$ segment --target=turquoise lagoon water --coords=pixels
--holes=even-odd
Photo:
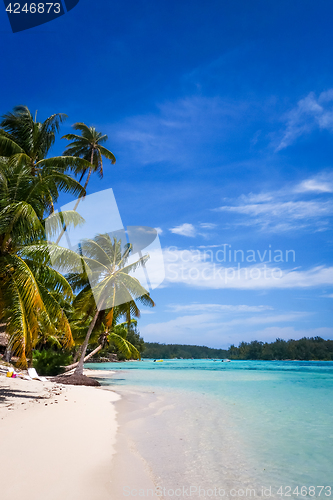
[[[142,390],[178,395],[185,408],[194,400],[196,405],[183,418],[189,418],[187,425],[196,436],[203,434],[199,445],[223,450],[226,428],[232,422],[232,436],[242,444],[242,450],[252,467],[260,484],[272,484],[277,490],[279,486],[333,486],[333,362],[271,361],[233,361],[229,363],[210,360],[165,360],[161,363],[145,360],[140,362],[93,364],[85,366],[97,369],[111,369],[117,371],[112,379],[107,379],[102,382],[119,388],[132,387]],[[217,460],[217,456],[210,455],[212,463]],[[320,495],[328,497],[328,488]],[[222,416],[227,414],[229,421],[222,420]],[[219,440],[219,435],[224,433],[224,437]]]

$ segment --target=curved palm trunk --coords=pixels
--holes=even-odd
[[[89,170],[88,174],[84,187],[85,193],[92,173],[92,166]],[[66,225],[65,225],[56,242],[56,245],[58,245],[67,228],[66,229]],[[73,210],[76,211],[77,208],[82,198],[83,197],[79,197],[77,200]],[[93,165],[94,148],[92,148],[91,159],[90,163]]]
[[[12,350],[10,346],[8,345],[10,344],[8,344],[5,351],[4,356],[5,361],[8,363],[10,363],[11,358],[12,354]]]
[[[81,355],[82,349],[82,344],[78,349],[75,355],[74,354],[73,363],[76,367],[76,365],[78,360]]]
[[[97,310],[91,323],[87,332],[85,340],[82,346],[82,353],[79,361],[76,368],[75,373],[75,374],[79,374],[82,375],[83,373],[84,360],[89,341],[91,335],[97,320],[100,310],[98,307]]]
[[[102,345],[100,345],[96,348],[84,358],[84,363],[87,361],[98,352],[102,349]],[[74,363],[65,367],[65,372],[67,372],[73,369],[78,366],[79,362],[74,362]]]
[[[85,192],[87,187],[87,186],[89,182],[92,171],[92,168],[90,168],[88,174],[84,187]],[[76,211],[77,208],[83,196],[81,197],[79,197],[75,205],[73,210]]]
[[[28,335],[26,343],[26,354],[28,361],[28,365],[31,369],[33,366],[33,344],[31,336],[31,331],[28,331]]]
[[[99,312],[101,310],[105,300],[105,297],[101,297],[97,306],[97,310],[87,332],[85,340],[82,347],[82,354],[81,356],[78,364],[75,371],[75,374],[79,374],[82,375],[83,373],[83,368],[85,359],[85,355],[88,345],[90,337],[97,320]],[[114,305],[115,301],[115,287],[114,289],[113,296],[112,317],[113,318]]]

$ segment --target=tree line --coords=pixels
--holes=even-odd
[[[176,358],[191,359],[207,359],[213,358],[222,359],[227,357],[228,350],[210,348],[205,346],[175,344],[168,344],[152,343],[144,342],[144,350],[142,356],[144,358],[151,358],[172,359]]]
[[[315,337],[307,338],[305,337],[298,340],[289,339],[291,340],[276,339],[276,341],[271,343],[257,341],[253,341],[249,343],[241,342],[238,347],[230,346],[228,353],[229,359],[240,359],[244,360],[248,359],[259,360],[322,360],[329,361],[333,360],[333,340],[325,340],[320,337]]]
[[[144,343],[143,357],[146,358],[176,359],[174,358],[193,359],[222,359],[226,358],[234,360],[318,360],[329,361],[333,360],[333,340],[325,340],[320,337],[305,338],[305,337],[299,340],[288,340],[278,339],[271,343],[258,341],[246,342],[241,342],[238,347],[232,345],[227,349],[215,349],[204,346],[173,344]]]

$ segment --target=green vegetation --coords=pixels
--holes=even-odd
[[[60,374],[66,371],[64,367],[72,362],[72,357],[70,353],[66,352],[58,352],[51,350],[47,350],[39,351],[35,350],[33,353],[33,365],[36,369],[39,375],[46,376],[55,376]]]
[[[215,349],[203,346],[190,345],[170,344],[148,343],[144,343],[145,348],[143,354],[143,358],[166,359],[182,358],[185,359],[206,359],[211,358],[222,359],[227,357],[227,350],[219,349]]]
[[[299,340],[288,340],[276,339],[276,341],[271,343],[265,343],[257,341],[253,341],[249,343],[241,342],[237,348],[233,344],[228,350],[218,349],[213,349],[202,346],[171,344],[145,343],[144,358],[165,359],[181,358],[186,359],[205,359],[209,358],[220,359],[227,358],[235,360],[323,360],[329,361],[333,360],[333,340],[325,340],[319,337],[313,338],[303,338]]]
[[[137,320],[133,319],[129,323],[125,322],[114,325],[113,331],[114,333],[131,344],[138,351],[140,359],[145,347],[144,339],[141,337],[137,327]],[[93,342],[90,343],[91,351],[95,352],[94,359],[102,358],[107,357],[111,354],[116,354],[119,361],[127,359],[126,353],[122,350],[116,337],[110,335],[104,345],[96,343],[96,345],[101,349],[96,353]]]
[[[26,106],[17,106],[13,111],[3,116],[0,122],[0,320],[10,338],[6,353],[7,361],[13,356],[18,357],[17,366],[24,369],[33,363],[37,366],[52,364],[50,358],[68,360],[68,354],[74,353],[75,361],[80,358],[78,371],[82,371],[84,356],[90,342],[100,351],[109,341],[126,357],[140,357],[140,353],[130,341],[131,336],[118,329],[117,325],[123,317],[130,326],[132,316],[139,317],[138,300],[152,307],[154,303],[138,281],[128,275],[133,267],[143,264],[143,260],[131,265],[126,264],[131,250],[129,244],[121,254],[121,242],[102,234],[82,243],[91,260],[58,245],[67,227],[75,226],[83,221],[75,210],[86,191],[91,174],[96,171],[102,178],[103,172],[102,156],[114,164],[116,160],[112,152],[100,144],[107,141],[107,136],[82,123],[75,123],[74,129],[80,131],[81,135],[69,134],[64,138],[71,141],[62,156],[48,157],[66,115],[58,113],[39,123]],[[96,277],[92,279],[94,251],[102,249],[109,259],[107,277],[100,283]],[[57,215],[53,209],[61,193],[71,194],[78,199],[74,210]],[[108,304],[106,310],[100,311],[104,292],[115,294],[121,289],[126,292],[130,303],[120,306],[114,301]],[[53,232],[60,234],[56,244],[48,245],[45,232],[46,217]],[[84,187],[80,184],[86,173],[87,177]],[[98,308],[93,297],[99,297],[100,301]],[[94,294],[89,284],[95,280]],[[41,351],[33,356],[34,350]]]
[[[131,314],[139,316],[138,301],[147,306],[154,306],[154,303],[147,292],[141,285],[138,280],[128,273],[143,265],[148,257],[142,257],[134,263],[129,264],[128,260],[130,256],[131,245],[127,244],[122,248],[121,241],[111,240],[109,234],[97,235],[93,240],[83,240],[81,244],[82,260],[86,271],[82,277],[85,282],[84,286],[80,283],[81,290],[75,299],[73,305],[78,312],[81,320],[81,324],[86,323],[88,327],[82,347],[80,361],[76,368],[76,374],[82,374],[85,355],[91,335],[99,318],[103,330],[117,346],[120,351],[127,357],[139,358],[140,354],[136,348],[114,330],[109,333],[110,328],[114,325],[113,320],[116,306],[118,315],[126,315],[129,323]],[[101,269],[103,269],[103,280],[101,280]],[[76,274],[73,281],[77,281]]]
[[[284,360],[288,359],[293,360],[333,360],[333,340],[325,340],[319,337],[313,338],[303,338],[299,340],[290,340],[286,341],[281,339],[276,339],[276,341],[271,343],[266,343],[255,341],[248,343],[244,342],[240,343],[238,347],[232,345],[227,352],[230,359],[239,359]]]

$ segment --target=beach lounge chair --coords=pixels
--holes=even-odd
[[[43,382],[45,382],[48,380],[44,377],[42,377],[38,375],[35,368],[28,368],[28,373],[29,377],[30,377],[35,380],[39,380]]]
[[[27,380],[32,380],[32,378],[28,375],[22,374],[24,373],[19,373],[18,376],[20,379]]]

